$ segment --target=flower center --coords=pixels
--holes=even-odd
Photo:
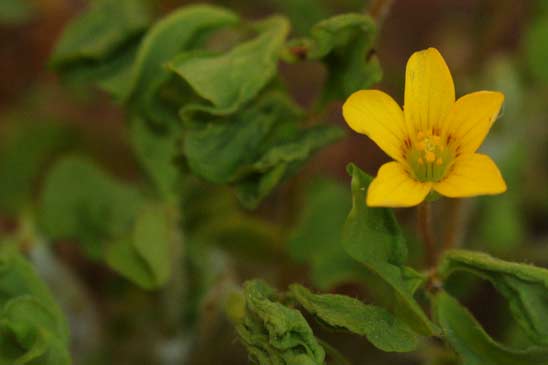
[[[426,130],[418,132],[415,139],[406,141],[404,150],[404,154],[414,176],[418,180],[424,182],[428,181],[435,182],[439,181],[444,178],[455,157],[455,150],[452,145],[450,136],[443,141],[439,131]]]

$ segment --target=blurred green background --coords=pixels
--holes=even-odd
[[[183,293],[177,296],[172,290],[144,292],[89,257],[73,242],[55,242],[50,251],[34,253],[33,260],[70,319],[72,336],[71,348],[75,364],[246,364],[248,359],[229,322],[224,318],[218,298],[226,287],[238,285],[248,278],[261,277],[282,288],[297,281],[316,288],[366,297],[359,283],[360,269],[352,266],[337,247],[333,247],[350,206],[349,180],[344,167],[351,161],[372,175],[389,158],[364,136],[348,133],[347,137],[317,154],[296,177],[283,184],[252,213],[242,209],[226,189],[195,182],[181,207],[185,217],[186,234],[201,243],[191,245],[181,269]],[[432,46],[441,50],[452,72],[458,95],[481,89],[500,90],[507,96],[502,114],[482,147],[499,165],[510,189],[502,196],[464,200],[457,229],[459,246],[489,252],[502,258],[548,267],[548,2],[501,0],[396,0],[389,6],[374,47],[383,69],[383,80],[378,86],[402,103],[406,60],[414,51]],[[47,66],[49,56],[66,23],[86,8],[86,0],[0,0],[0,236],[25,231],[25,218],[33,206],[24,200],[30,194],[36,201],[42,193],[44,175],[61,154],[85,153],[119,181],[140,185],[142,177],[128,140],[123,110],[105,94],[94,89],[66,87]],[[315,22],[341,12],[365,12],[376,5],[375,1],[341,0],[229,0],[207,2],[229,8],[252,20],[276,13],[286,14],[292,21],[294,35],[305,34]],[[507,343],[519,344],[521,336],[508,316],[503,300],[489,284],[464,276],[454,278],[453,289],[493,337]],[[343,334],[323,333],[320,326],[318,332],[351,360],[352,364],[454,364],[452,356],[433,344],[426,344],[421,354],[396,355],[380,353],[363,339]],[[302,106],[311,106],[326,75],[320,63],[280,64],[283,80]],[[415,222],[412,209],[397,210],[399,220],[409,233],[410,257],[416,264],[422,261],[421,249],[414,238]],[[435,203],[437,228],[442,236],[453,201],[444,199]],[[164,0],[152,2],[159,15],[193,2]],[[325,112],[330,123],[346,128],[340,112],[341,103],[330,104]]]

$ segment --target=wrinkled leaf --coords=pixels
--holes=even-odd
[[[517,350],[508,348],[493,340],[483,329],[473,316],[453,298],[445,292],[441,292],[436,295],[434,308],[436,317],[448,342],[461,357],[463,365],[543,365],[548,364],[548,349],[532,348],[525,350]]]
[[[56,319],[49,309],[36,298],[29,296],[20,296],[6,303],[0,312],[0,365],[27,364],[56,365],[70,365],[71,361],[67,346],[68,339],[56,330]]]
[[[227,304],[227,311],[236,328],[239,338],[247,349],[252,359],[259,365],[283,365],[287,364],[298,365],[324,365],[325,352],[316,339],[311,329],[302,315],[298,310],[287,307],[274,301],[275,294],[274,290],[261,281],[250,281],[245,284],[243,294],[234,293]]]
[[[107,240],[123,237],[131,228],[138,208],[142,203],[143,199],[138,191],[110,177],[88,160],[77,157],[68,157],[58,162],[52,169],[47,177],[42,193],[40,211],[40,221],[44,232],[54,239],[78,239],[93,257],[99,257]]]
[[[173,228],[170,223],[167,208],[150,204],[143,207],[139,212],[135,222],[131,236],[126,239],[122,239],[114,243],[107,249],[106,256],[107,263],[114,269],[135,283],[146,289],[158,288],[165,284],[170,276],[172,259],[171,259],[173,235]]]
[[[348,171],[352,178],[352,208],[347,218],[343,231],[342,240],[344,248],[349,255],[362,264],[373,274],[375,281],[370,283],[373,294],[389,308],[400,318],[404,320],[415,330],[424,335],[432,335],[436,330],[416,301],[413,295],[424,279],[421,275],[408,267],[404,266],[407,256],[407,250],[402,233],[391,210],[387,208],[372,208],[367,206],[365,202],[366,193],[372,178],[351,163],[348,167]]]
[[[62,313],[56,304],[47,287],[38,277],[31,265],[9,244],[2,242],[0,249],[0,307],[4,305],[10,300],[17,297],[29,295],[36,298],[43,304],[50,309],[55,316],[58,325],[63,326],[64,337],[68,336]]]
[[[70,364],[70,358],[67,350],[68,342],[68,327],[61,310],[54,301],[48,289],[35,272],[31,266],[16,250],[13,246],[3,242],[0,248],[0,365],[27,364],[64,365]]]
[[[302,112],[281,93],[271,93],[261,98],[248,108],[222,121],[214,121],[203,126],[190,129],[185,135],[184,142],[184,152],[193,173],[211,182],[222,183],[232,182],[242,175],[249,173],[252,164],[256,162],[264,152],[278,124],[295,122]]]
[[[511,312],[518,324],[525,332],[531,341],[539,345],[548,346],[548,270],[525,264],[512,263],[503,261],[482,253],[460,250],[447,252],[440,265],[439,272],[442,278],[446,278],[456,271],[467,271],[491,282],[496,289],[507,299]]]
[[[212,103],[214,109],[205,108],[216,114],[228,114],[233,112],[256,95],[276,75],[278,57],[289,31],[289,23],[284,17],[273,17],[259,23],[256,28],[260,34],[252,40],[237,46],[228,52],[220,55],[210,55],[206,53],[194,53],[190,55],[184,54],[170,63],[170,68],[186,81],[198,95]],[[183,115],[195,106],[186,106],[182,111]]]
[[[250,175],[237,183],[237,195],[244,206],[251,209],[257,206],[261,200],[274,190],[274,188],[286,178],[294,174],[303,163],[314,153],[321,148],[336,141],[344,136],[344,132],[339,127],[325,126],[317,126],[302,130],[297,133],[290,139],[275,145],[268,150],[261,158],[250,167]]]
[[[417,345],[417,335],[403,322],[396,318],[385,309],[372,305],[367,305],[356,299],[347,296],[335,294],[313,294],[307,289],[294,283],[290,288],[290,292],[296,301],[312,314],[328,325],[335,328],[342,328],[359,335],[364,336],[376,347],[386,352],[404,352],[413,351]]]

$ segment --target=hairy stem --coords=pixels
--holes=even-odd
[[[434,237],[432,230],[432,222],[431,203],[426,201],[418,206],[417,219],[418,217],[418,228],[423,240],[424,247],[426,259],[426,263],[429,268],[435,264],[436,256],[436,247]]]

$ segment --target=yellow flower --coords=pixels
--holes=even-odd
[[[466,197],[488,194],[498,194],[506,191],[506,185],[497,167],[490,157],[476,152],[496,119],[505,97],[501,92],[481,91],[468,94],[455,101],[454,84],[449,70],[441,54],[434,47],[413,54],[408,61],[406,69],[404,104],[403,110],[390,96],[378,90],[363,90],[352,93],[343,106],[343,116],[350,127],[355,131],[368,136],[395,161],[384,164],[369,187],[366,202],[370,206],[405,207],[417,205],[433,190],[447,197]]]

